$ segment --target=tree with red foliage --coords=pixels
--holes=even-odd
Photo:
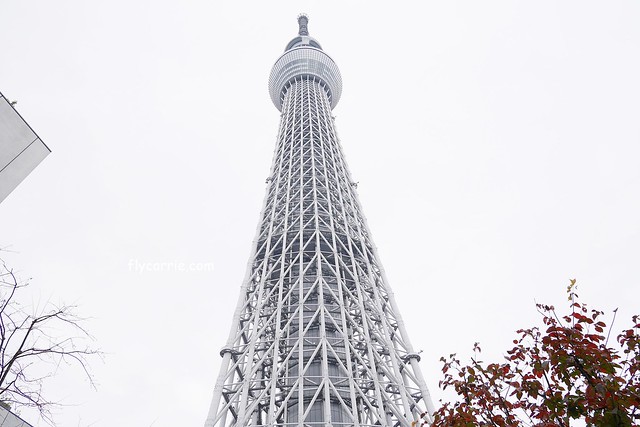
[[[481,351],[478,344],[474,344],[474,354],[469,365],[463,365],[455,354],[442,358],[444,378],[439,385],[444,389],[452,387],[460,397],[458,401],[446,403],[434,413],[432,427],[515,426],[565,427],[575,420],[582,420],[580,425],[597,426],[640,426],[640,315],[632,316],[633,325],[618,335],[616,349],[608,344],[610,331],[605,334],[606,325],[602,320],[604,312],[588,308],[586,304],[580,303],[574,289],[576,280],[572,280],[568,290],[571,313],[560,317],[554,307],[541,304],[535,305],[543,317],[544,331],[537,327],[518,330],[513,349],[507,351],[504,362],[487,364],[477,359]]]

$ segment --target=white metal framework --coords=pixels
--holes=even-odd
[[[331,110],[339,98],[341,83],[339,72],[332,60],[321,51],[318,43],[306,34],[307,17],[299,16],[300,36],[289,44],[288,50],[275,65],[270,82],[270,90],[275,104],[282,112],[277,144],[266,197],[255,242],[227,344],[221,352],[223,360],[205,427],[258,426],[362,426],[409,426],[424,413],[433,411],[428,391],[418,365],[419,357],[412,348],[375,250],[337,136]],[[297,72],[293,73],[291,64],[281,60],[288,54]],[[326,64],[318,68],[318,58]]]

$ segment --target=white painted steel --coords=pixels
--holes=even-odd
[[[273,102],[277,109],[282,111],[282,101],[289,85],[297,78],[304,76],[309,77],[313,77],[323,82],[327,90],[331,108],[336,106],[340,98],[342,90],[342,82],[340,73],[338,68],[334,61],[325,53],[320,49],[312,47],[309,45],[303,45],[291,49],[287,51],[277,60],[272,69],[269,81],[269,91]]]
[[[320,49],[296,46],[277,61],[270,79],[270,92],[275,104],[282,112],[277,144],[262,213],[228,342],[222,353],[223,361],[205,427],[258,426],[337,427],[410,426],[426,412],[432,413],[433,406],[418,364],[419,358],[411,346],[379,260],[339,143],[331,111],[341,92],[340,76],[334,63],[324,77],[309,72],[306,64],[295,73],[287,56],[309,51],[325,55]]]

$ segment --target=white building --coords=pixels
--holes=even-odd
[[[0,427],[33,427],[33,426],[2,406],[0,404]]]
[[[12,104],[0,92],[0,202],[2,202],[50,152],[48,148],[15,109]]]

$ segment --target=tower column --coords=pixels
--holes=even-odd
[[[222,350],[223,362],[205,427],[259,426],[322,427],[408,427],[432,406],[420,369],[380,263],[337,137],[332,111],[340,99],[343,84],[337,66],[308,31],[308,17],[300,16],[299,32],[275,63],[269,81],[270,98],[282,115],[265,200],[227,346]]]

